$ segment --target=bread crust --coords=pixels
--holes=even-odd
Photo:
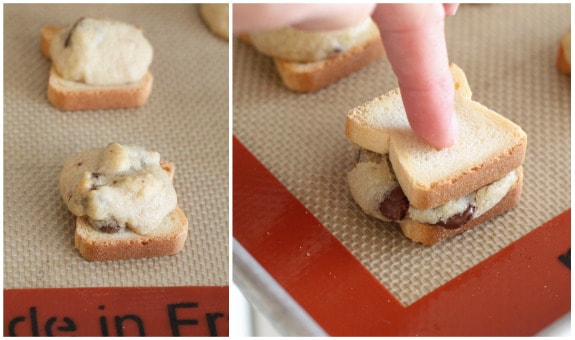
[[[188,232],[188,220],[180,208],[176,206],[176,209],[165,218],[162,224],[169,224],[169,228],[162,228],[162,232],[158,232],[148,235],[139,235],[128,230],[124,231],[123,237],[119,237],[114,234],[106,234],[96,230],[89,223],[87,217],[77,217],[76,221],[75,246],[84,258],[91,261],[99,261],[122,260],[163,256],[176,254],[183,248]]]
[[[281,79],[285,86],[294,91],[301,92],[315,92],[353,73],[358,71],[364,67],[385,57],[385,52],[380,38],[369,40],[366,44],[351,49],[335,57],[321,61],[308,63],[294,62],[277,58],[274,58],[274,62]]]
[[[142,106],[146,103],[150,95],[152,89],[153,79],[151,72],[147,72],[143,79],[138,82],[109,86],[95,86],[67,80],[60,77],[52,65],[49,77],[47,95],[49,102],[56,108],[66,111],[73,111],[107,109],[115,109],[130,108]],[[49,59],[51,58],[50,51],[50,46],[53,36],[63,27],[54,25],[46,25],[41,28],[41,38],[40,49],[43,55]]]
[[[483,214],[456,229],[449,229],[439,226],[431,225],[410,220],[405,220],[400,222],[401,229],[404,235],[413,241],[421,243],[425,245],[432,245],[437,243],[473,228],[496,216],[505,212],[515,207],[519,202],[522,190],[523,176],[522,168],[517,169],[518,177],[517,181],[500,202]]]
[[[42,27],[41,28],[41,34],[40,49],[42,53],[46,58],[51,59],[50,48],[51,43],[54,36],[62,27],[61,26],[53,25],[46,25]]]

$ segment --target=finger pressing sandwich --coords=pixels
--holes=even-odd
[[[65,27],[50,25],[41,28],[41,52],[52,61],[48,86],[48,100],[54,107],[64,110],[87,110],[129,108],[141,106],[146,103],[151,92],[153,79],[149,69],[153,56],[153,48],[143,34],[141,29],[125,23],[106,19],[81,18]]]
[[[471,99],[471,92],[464,73],[458,66],[452,64],[451,69],[456,90],[455,106],[460,134],[459,140],[454,146],[438,150],[427,144],[413,133],[407,120],[399,89],[390,92],[352,110],[347,114],[346,131],[347,138],[357,146],[356,163],[347,175],[352,196],[365,213],[386,221],[398,222],[405,236],[414,241],[429,245],[442,241],[482,223],[495,216],[516,206],[519,200],[523,178],[522,164],[526,154],[527,136],[518,125]]]
[[[316,32],[299,30],[291,27],[287,27],[251,33],[242,39],[251,44],[260,52],[273,58],[277,70],[285,86],[295,91],[302,92],[315,92],[343,78],[384,57],[385,53],[380,38],[379,31],[372,19],[368,18],[356,26],[340,30]]]
[[[153,257],[175,254],[181,250],[187,237],[188,229],[188,220],[178,205],[177,195],[172,183],[175,168],[173,163],[160,160],[160,155],[156,152],[148,151],[139,146],[111,143],[105,147],[91,149],[69,157],[65,162],[59,178],[60,193],[69,210],[76,216],[75,246],[84,258],[94,261],[103,261]]]

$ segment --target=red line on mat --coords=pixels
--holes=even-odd
[[[243,246],[314,319],[331,336],[398,335],[531,335],[537,332],[570,310],[570,270],[557,257],[570,250],[570,209],[554,218],[492,256],[407,307],[400,304],[396,299],[247,149],[235,136],[233,142],[233,235]]]

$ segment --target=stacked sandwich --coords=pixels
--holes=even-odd
[[[451,68],[455,87],[455,107],[459,128],[459,139],[454,146],[438,150],[427,144],[414,134],[409,126],[399,90],[392,91],[352,110],[347,114],[346,135],[357,147],[357,162],[348,174],[350,190],[354,199],[364,212],[382,220],[398,222],[405,237],[429,246],[472,228],[518,205],[523,179],[522,163],[525,157],[527,140],[525,132],[516,124],[471,99],[471,92],[464,73],[460,68],[452,64]]]

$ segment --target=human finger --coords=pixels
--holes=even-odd
[[[411,126],[414,132],[424,140],[435,147],[441,148],[450,146],[456,143],[458,137],[457,122],[454,109],[454,88],[449,66],[444,31],[445,8],[438,4],[383,4],[377,6],[373,14],[374,21],[378,24],[384,45],[390,62],[398,80],[404,106]]]

